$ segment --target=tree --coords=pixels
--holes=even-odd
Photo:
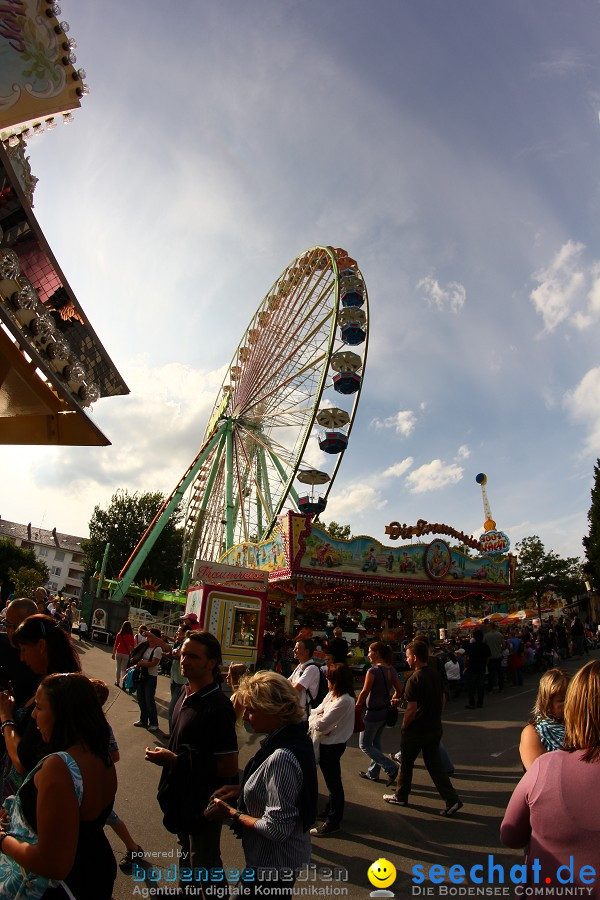
[[[16,571],[12,569],[9,572],[9,576],[14,586],[14,598],[25,597],[33,598],[36,588],[42,586],[39,570],[37,568],[22,566]]]
[[[106,572],[107,577],[117,577],[146,529],[164,502],[163,494],[157,492],[135,493],[130,494],[127,490],[118,490],[112,497],[108,507],[104,510],[96,506],[89,524],[90,539],[82,542],[86,577],[94,573],[103,559],[106,543],[110,543]],[[177,587],[181,579],[181,561],[183,538],[183,530],[177,527],[183,515],[178,509],[170,518],[142,566],[136,578],[137,584],[151,579],[164,589]]]
[[[568,599],[578,592],[582,584],[581,561],[576,557],[563,559],[551,550],[547,552],[540,538],[535,535],[523,539],[516,544],[518,558],[516,574],[515,595],[524,605],[531,602],[531,597],[535,598],[538,614],[541,618],[542,596],[549,589],[555,589]]]
[[[0,581],[2,585],[2,597],[6,600],[11,591],[15,591],[15,596],[32,596],[33,591],[26,591],[22,585],[28,583],[27,576],[21,575],[22,570],[33,573],[31,577],[35,582],[34,588],[45,585],[49,578],[49,571],[46,565],[38,558],[33,550],[17,546],[14,541],[9,538],[0,538]]]
[[[588,512],[589,535],[583,537],[583,544],[585,549],[586,559],[583,569],[586,575],[588,575],[596,588],[600,587],[600,459],[598,459],[594,468],[594,484],[591,493],[591,506]]]
[[[352,538],[351,531],[351,527],[349,524],[345,525],[341,525],[334,521],[331,521],[328,526],[326,525],[323,526],[326,532],[331,536],[336,539],[350,540]]]

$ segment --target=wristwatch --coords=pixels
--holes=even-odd
[[[242,813],[239,809],[233,814],[232,818],[232,822],[236,822],[239,821],[240,817],[241,817]],[[0,841],[0,849],[1,847],[1,839]]]

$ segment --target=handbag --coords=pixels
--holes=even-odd
[[[362,707],[355,707],[354,724],[353,733],[359,733],[365,731],[365,725],[362,713]]]
[[[390,706],[387,711],[385,721],[386,726],[390,727],[394,727],[397,723],[399,714],[397,707]]]
[[[64,889],[67,897],[75,899],[64,881],[55,881],[27,870],[6,854],[0,854],[0,896],[5,900],[41,900],[47,889],[60,885]],[[37,834],[26,818],[21,806],[20,789],[18,793],[5,799],[5,808],[9,816],[10,822],[6,829],[6,833],[27,844],[37,844]],[[83,797],[83,785],[81,773],[74,759],[64,751],[57,754],[67,765],[79,807]],[[44,757],[25,778],[22,786],[32,780],[44,761],[49,757]]]

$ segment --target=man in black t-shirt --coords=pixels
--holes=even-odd
[[[238,781],[238,758],[234,708],[229,699],[222,693],[217,676],[222,657],[220,644],[214,636],[206,632],[189,632],[181,648],[181,671],[188,681],[174,708],[169,748],[146,749],[146,760],[164,768],[159,784],[158,801],[164,814],[163,823],[168,830],[177,834],[182,848],[181,867],[195,869],[198,873],[203,869],[223,869],[220,851],[221,820],[209,821],[203,814],[213,792],[220,787]]]
[[[463,805],[442,765],[439,749],[442,732],[441,717],[445,700],[441,676],[428,665],[428,647],[421,642],[413,641],[406,649],[407,662],[414,671],[407,681],[404,695],[407,705],[402,725],[401,757],[398,787],[394,794],[384,795],[384,800],[394,805],[407,806],[412,783],[413,768],[418,754],[422,752],[425,765],[446,806],[439,814],[446,817],[453,816]]]

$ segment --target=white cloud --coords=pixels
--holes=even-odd
[[[460,282],[450,282],[444,287],[435,279],[431,276],[427,276],[418,282],[417,289],[421,291],[432,305],[434,305],[441,310],[450,309],[451,312],[458,313],[464,305],[466,300],[466,289]]]
[[[564,403],[568,409],[571,417],[574,421],[583,423],[587,431],[587,436],[584,442],[584,451],[597,455],[600,444],[600,367],[596,367],[588,371],[576,387],[565,394]]]
[[[387,500],[382,498],[380,492],[368,485],[360,485],[340,495],[329,496],[327,508],[327,517],[340,522],[347,521],[354,521],[360,518],[361,511],[369,511],[382,509],[387,504]]]
[[[563,321],[571,316],[573,308],[583,291],[586,277],[581,260],[582,253],[585,248],[583,244],[569,240],[560,249],[548,267],[539,270],[531,276],[539,285],[530,293],[530,298],[537,312],[543,316],[545,332],[551,332]]]
[[[408,457],[403,460],[387,468],[382,474],[382,478],[393,477],[401,477],[412,465],[414,461],[413,457]]]
[[[159,490],[167,493],[173,489],[201,446],[205,425],[214,404],[223,375],[223,369],[205,373],[177,363],[149,367],[143,362],[137,362],[123,373],[133,393],[127,396],[99,402],[92,416],[99,426],[112,440],[112,446],[105,448],[63,448],[55,451],[53,465],[49,468],[45,465],[34,471],[34,478],[53,488],[93,494],[94,490],[109,495],[118,488],[126,486],[130,490]]]
[[[417,494],[441,489],[449,485],[458,483],[463,478],[463,468],[455,464],[445,465],[441,459],[436,459],[431,462],[421,466],[409,474],[406,479],[406,485],[411,493]]]
[[[455,457],[459,460],[461,460],[469,458],[471,454],[469,447],[465,444],[460,446]]]
[[[379,429],[390,428],[394,428],[397,434],[407,437],[413,432],[416,422],[416,418],[414,414],[411,410],[404,410],[384,419],[374,418],[370,425]]]

